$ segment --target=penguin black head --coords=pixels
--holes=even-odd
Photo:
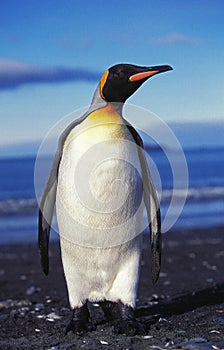
[[[100,83],[100,93],[102,98],[107,102],[117,102],[124,103],[147,79],[156,74],[168,71],[173,69],[168,65],[147,67],[143,67],[129,64],[118,64],[113,66],[106,71],[101,78]]]

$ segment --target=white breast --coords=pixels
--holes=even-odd
[[[142,213],[143,209],[142,193],[141,170],[138,154],[137,147],[127,127],[121,123],[112,125],[104,124],[94,126],[85,121],[71,131],[65,143],[59,170],[56,204],[57,216],[60,234],[69,241],[82,246],[93,247],[109,247],[119,245],[132,239],[141,232]]]

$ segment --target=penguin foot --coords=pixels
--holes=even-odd
[[[133,308],[120,302],[118,303],[113,302],[109,301],[104,301],[100,303],[106,318],[109,321],[113,321],[114,326],[113,329],[113,333],[118,334],[124,334],[132,336],[133,335],[145,335],[146,333],[146,326],[135,319],[134,312]]]
[[[131,320],[123,320],[117,321],[113,328],[113,333],[116,334],[121,334],[129,336],[140,335],[146,335],[147,333],[146,329],[144,324],[141,323],[135,319]]]
[[[107,321],[110,321],[108,322],[115,320],[120,316],[118,303],[106,300],[100,302],[100,305],[103,311]]]
[[[74,334],[82,336],[83,335],[87,332],[91,331],[96,330],[96,325],[93,324],[90,319],[90,316],[87,304],[86,302],[82,307],[78,308],[74,308],[71,320],[67,326],[65,332],[65,336],[71,330]]]

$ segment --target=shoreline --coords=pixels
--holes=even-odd
[[[163,243],[162,266],[160,277],[156,285],[152,287],[150,269],[149,236],[144,236],[142,265],[140,277],[138,299],[135,313],[139,320],[147,326],[148,332],[145,337],[139,336],[128,337],[123,335],[115,335],[111,333],[111,326],[105,322],[103,314],[97,305],[91,305],[91,313],[94,320],[97,324],[97,330],[82,337],[77,337],[70,333],[64,337],[64,329],[69,320],[71,315],[60,257],[59,242],[50,242],[50,273],[47,277],[42,273],[39,262],[37,243],[19,244],[0,244],[0,324],[1,328],[0,341],[0,349],[51,349],[58,350],[83,348],[88,349],[150,349],[162,348],[196,349],[224,349],[223,327],[224,323],[224,277],[223,273],[224,251],[224,227],[204,229],[182,230],[169,232],[163,235]]]

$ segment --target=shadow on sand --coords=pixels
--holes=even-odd
[[[136,316],[141,317],[152,316],[152,323],[157,322],[158,318],[152,315],[158,315],[163,318],[168,318],[175,315],[183,314],[204,306],[210,306],[223,303],[224,301],[224,283],[211,288],[206,288],[206,289],[189,294],[182,295],[171,300],[167,301],[162,301],[155,305],[149,305],[148,307],[144,307],[136,309]]]

